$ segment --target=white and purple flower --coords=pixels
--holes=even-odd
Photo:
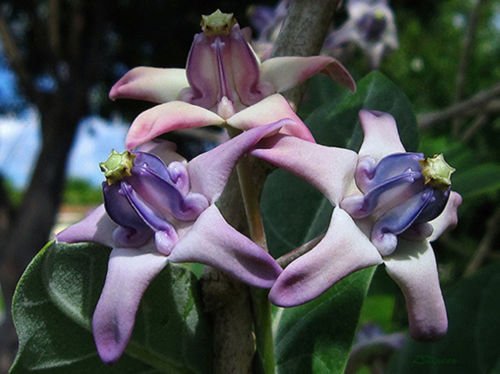
[[[56,235],[57,241],[69,243],[82,242],[95,242],[112,248],[105,284],[93,316],[93,332],[99,355],[104,362],[114,363],[122,354],[130,338],[141,297],[151,281],[168,263],[197,262],[215,267],[252,286],[270,288],[282,270],[268,253],[232,227],[225,221],[215,203],[222,192],[229,176],[238,159],[264,137],[278,132],[283,124],[279,122],[250,130],[187,162],[172,150],[176,147],[170,142],[149,143],[137,151],[113,152],[108,160],[100,165],[107,179],[103,184],[104,203],[83,220]]]
[[[394,118],[389,114],[361,110],[360,118],[364,133],[364,141],[358,153],[345,149],[323,146],[280,134],[262,141],[258,149],[251,151],[253,155],[292,172],[316,186],[335,207],[328,229],[324,237],[314,248],[291,263],[278,278],[270,293],[270,300],[280,306],[292,306],[304,303],[320,295],[335,283],[347,275],[363,268],[384,263],[388,273],[402,289],[406,299],[411,335],[418,339],[432,339],[443,335],[447,329],[447,315],[439,284],[436,262],[430,242],[436,239],[448,227],[457,224],[456,210],[461,201],[461,196],[450,190],[450,175],[453,170],[439,157],[425,159],[420,153],[406,153],[400,140]]]
[[[245,130],[284,118],[297,119],[292,109],[286,100],[279,93],[289,89],[322,71],[353,91],[356,85],[346,69],[335,58],[324,56],[298,57],[294,56],[272,58],[261,63],[248,42],[248,33],[241,29],[232,15],[217,11],[210,15],[202,18],[202,32],[195,35],[187,61],[186,69],[167,69],[147,67],[134,68],[123,76],[112,88],[109,95],[111,99],[124,98],[144,100],[161,104],[141,114],[134,122],[127,141],[130,147],[136,146],[136,139],[156,136],[159,131],[164,132],[189,127],[198,127],[210,125],[230,126],[241,130]],[[309,130],[299,120],[293,125],[284,126],[282,132],[303,138],[307,140],[313,140]],[[266,116],[264,121],[254,119],[255,114]],[[154,128],[155,135],[143,129]],[[242,116],[248,120],[241,121]]]

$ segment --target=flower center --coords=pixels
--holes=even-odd
[[[134,160],[136,156],[129,151],[125,151],[122,153],[112,150],[111,154],[106,161],[99,163],[99,166],[105,177],[108,185],[111,185],[127,177],[132,175],[131,172],[133,165]]]
[[[424,159],[423,154],[413,153],[401,153],[389,155],[378,162],[369,157],[362,158],[358,163],[355,178],[357,184],[363,194],[345,198],[340,205],[355,219],[368,219],[372,224],[370,237],[372,242],[383,256],[391,254],[397,247],[397,236],[402,235],[408,239],[422,239],[432,234],[432,227],[427,223],[438,216],[443,211],[450,193],[450,176],[454,169],[447,164],[441,155]]]
[[[206,36],[222,36],[220,35],[228,36],[232,28],[237,22],[233,14],[234,13],[223,13],[218,9],[210,15],[202,15],[201,26],[202,30]]]

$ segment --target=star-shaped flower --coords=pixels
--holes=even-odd
[[[105,284],[93,316],[93,332],[99,355],[104,362],[115,362],[122,354],[130,338],[141,297],[151,281],[168,263],[197,262],[213,266],[252,286],[270,288],[282,269],[268,253],[232,227],[225,221],[215,203],[220,195],[237,160],[261,139],[280,130],[282,123],[276,123],[250,130],[187,162],[174,152],[175,146],[170,142],[151,143],[137,151],[120,153],[113,152],[109,159],[100,165],[107,179],[103,184],[104,203],[81,221],[61,232],[56,237],[59,242],[96,242],[112,248]]]
[[[431,171],[433,183],[426,182],[420,162],[424,160],[423,155],[415,153],[407,153],[401,143],[393,117],[388,114],[363,110],[359,114],[364,133],[364,141],[358,153],[344,149],[323,146],[280,134],[266,140],[251,154],[292,172],[316,186],[335,207],[328,229],[323,239],[312,249],[287,266],[272,288],[270,294],[271,302],[281,306],[292,306],[304,303],[318,296],[346,275],[366,267],[384,263],[388,273],[401,288],[405,296],[409,315],[410,331],[414,338],[429,339],[443,335],[447,329],[447,316],[440,288],[436,263],[430,242],[436,239],[448,227],[457,223],[456,209],[461,202],[460,195],[450,191],[449,184],[440,180],[441,171],[447,167],[440,165],[437,175]]]
[[[232,15],[217,11],[208,16],[203,16],[202,23],[203,32],[196,34],[187,61],[186,69],[166,69],[147,67],[134,68],[123,76],[112,88],[109,95],[111,99],[126,98],[145,100],[160,104],[140,115],[132,125],[132,129],[127,140],[130,148],[150,135],[144,128],[150,129],[154,127],[154,133],[171,131],[188,127],[198,127],[210,125],[226,125],[242,130],[258,126],[285,118],[297,119],[287,101],[277,93],[285,91],[304,81],[319,72],[323,72],[352,90],[355,90],[355,83],[345,68],[335,58],[323,56],[299,57],[295,56],[271,58],[261,63],[248,42],[248,33],[241,29]],[[312,140],[311,134],[301,121],[295,121],[283,127],[282,132]]]

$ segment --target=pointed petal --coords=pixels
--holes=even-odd
[[[251,155],[258,157],[278,167],[285,169],[302,178],[313,185],[321,191],[330,201],[336,205],[340,202],[350,187],[353,183],[355,169],[357,161],[357,156],[355,152],[345,149],[324,146],[302,140],[291,136],[278,135],[260,142],[258,148],[252,151]]]
[[[153,139],[158,136],[174,130],[212,125],[220,125],[224,123],[224,120],[214,113],[206,109],[187,103],[179,101],[173,101],[165,104],[158,105],[142,113],[133,121],[126,138],[126,145],[128,149],[134,148]]]
[[[382,259],[375,248],[346,212],[337,207],[333,213],[329,228],[325,236],[317,246],[287,266],[272,288],[269,295],[271,302],[279,306],[287,307],[299,305],[309,301],[323,293],[335,283],[351,273],[370,266],[382,263]]]
[[[398,247],[392,255],[384,258],[387,273],[398,284],[405,296],[408,313],[411,337],[422,340],[431,340],[443,336],[447,330],[447,316],[445,306],[440,287],[436,262],[432,248],[427,241],[407,241],[400,238]]]
[[[376,159],[377,161],[392,153],[405,152],[404,148],[399,137],[397,126],[393,116],[387,113],[374,111],[362,110],[359,112],[359,116],[364,135],[364,140],[358,153],[360,157],[366,156],[370,156]]]
[[[166,257],[137,249],[126,249],[116,248],[111,252],[105,284],[93,316],[93,333],[99,355],[104,362],[109,363],[116,362],[122,354],[130,338],[135,321],[135,316],[143,294],[151,281],[163,268],[167,262]]]
[[[113,241],[112,234],[118,225],[112,221],[105,211],[104,204],[102,204],[91,212],[83,219],[75,224],[72,225],[56,235],[56,240],[59,242],[69,243],[88,242],[92,242],[104,245],[109,247],[113,247]]]
[[[280,121],[275,123],[260,127],[247,131],[223,143],[215,148],[196,157],[188,163],[188,171],[190,176],[191,186],[191,192],[200,193],[206,197],[210,202],[214,202],[221,194],[231,173],[239,158],[257,144],[262,138],[278,132],[282,125]]]
[[[157,103],[163,103],[177,99],[181,90],[189,86],[184,69],[170,69],[146,67],[137,67],[128,72],[117,82],[113,86],[110,91],[109,96],[111,100],[126,98],[131,99],[142,100]]]
[[[276,92],[283,92],[301,83],[320,72],[327,74],[331,79],[336,81],[352,91],[356,91],[356,84],[352,77],[345,67],[337,60],[328,56],[318,56],[302,57],[294,56],[292,57],[277,57],[269,59],[263,62],[261,66],[261,81],[266,82],[270,82],[273,86]]]
[[[276,94],[270,96],[251,106],[237,113],[227,120],[228,125],[242,130],[246,130],[283,119],[287,118],[292,120],[289,125],[284,126],[281,132],[286,134],[293,135],[308,141],[315,142],[308,128],[295,113],[286,100],[282,95]]]
[[[429,241],[433,241],[440,237],[443,232],[447,230],[447,229],[456,225],[458,221],[457,210],[462,202],[462,198],[457,192],[451,191],[448,201],[442,213],[438,217],[433,220],[429,222],[433,227],[433,231],[430,237],[429,236]]]
[[[212,266],[225,272],[231,276],[253,286],[264,288],[270,288],[282,270],[273,258],[263,249],[233,228],[226,222],[214,204],[200,215],[192,227],[174,248],[169,258],[171,262],[197,262]]]

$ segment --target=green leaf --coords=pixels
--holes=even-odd
[[[494,193],[500,190],[500,164],[494,163],[488,163],[486,164],[480,164],[464,170],[462,169],[457,171],[452,177],[453,189],[460,193],[464,199]]]
[[[390,113],[395,117],[403,144],[408,151],[415,151],[418,146],[418,135],[416,121],[411,104],[405,94],[391,81],[381,73],[375,71],[366,76],[358,82],[358,88],[355,94],[344,92],[341,97],[317,108],[305,121],[309,126],[318,143],[332,146],[347,147],[357,151],[362,141],[362,133],[358,118],[358,114],[361,109],[377,110]]]
[[[473,277],[460,281],[451,289],[445,295],[449,321],[449,329],[445,338],[436,343],[419,343],[411,341],[394,357],[390,366],[389,373],[479,373],[490,373],[497,372],[500,367],[500,354],[498,340],[500,333],[500,300],[497,293],[500,288],[500,265],[497,264],[483,270]]]
[[[122,358],[112,366],[105,366],[97,355],[91,332],[90,320],[104,283],[110,249],[88,244],[77,244],[73,245],[49,243],[33,260],[20,280],[13,302],[13,316],[19,337],[19,351],[11,370],[12,374],[33,372],[56,373],[205,373],[210,366],[211,339],[200,306],[200,297],[192,274],[184,268],[168,265],[150,285],[142,300],[132,338]]]
[[[277,368],[279,373],[287,374],[328,373],[343,373],[347,362],[360,311],[370,283],[375,267],[353,273],[338,283],[317,299],[298,307],[284,309],[280,308],[275,315],[276,335],[276,344]]]

